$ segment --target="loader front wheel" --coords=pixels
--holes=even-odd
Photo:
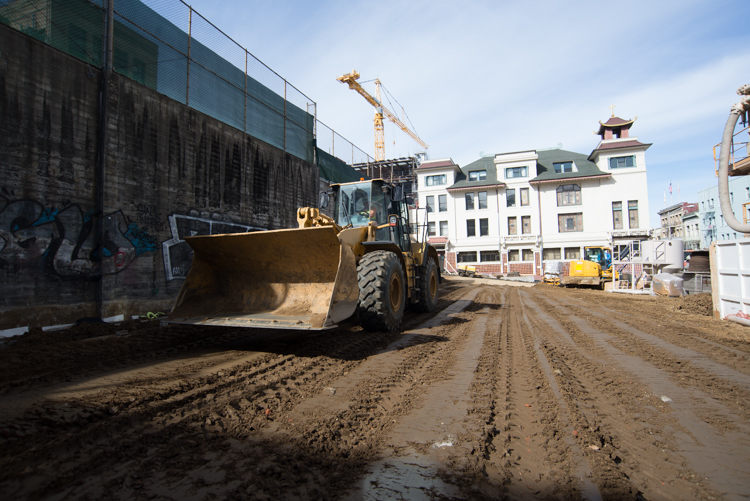
[[[433,257],[428,257],[424,267],[420,268],[419,289],[418,297],[420,302],[415,305],[415,310],[423,312],[433,312],[438,302],[438,292],[439,278],[438,269]]]
[[[394,253],[386,251],[374,251],[363,256],[358,267],[359,303],[357,309],[357,315],[360,325],[368,331],[394,331],[399,328],[403,317],[405,306],[405,279],[399,258]]]

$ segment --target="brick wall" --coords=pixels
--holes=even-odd
[[[456,252],[446,252],[445,255],[445,262],[449,263],[452,267],[453,270],[457,270],[457,259]]]
[[[484,274],[488,274],[499,275],[503,273],[502,270],[503,268],[501,263],[494,264],[481,264],[476,265],[476,269],[478,273]]]
[[[97,211],[95,178],[98,140],[100,74],[96,69],[1,24],[0,27],[0,266],[0,329],[29,325],[49,325],[71,322],[83,316],[131,315],[151,311],[168,311],[190,266],[191,254],[183,236],[296,227],[296,207],[317,204],[318,168],[115,73],[108,85],[108,113],[103,212]],[[101,247],[95,228],[102,217],[104,236]],[[97,311],[96,292],[100,289],[104,299],[102,312]]]
[[[511,262],[508,266],[509,268],[509,272],[517,272],[523,275],[534,275],[534,263],[524,262],[519,263],[515,262]]]

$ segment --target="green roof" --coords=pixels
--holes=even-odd
[[[501,181],[497,180],[497,171],[494,162],[494,157],[483,157],[461,168],[461,172],[456,175],[456,182],[447,190],[458,189],[462,189],[479,188],[487,186],[495,186],[499,184],[505,184]],[[469,181],[469,172],[474,171],[481,171],[486,170],[486,179],[479,181]]]
[[[606,177],[611,175],[600,170],[595,163],[589,160],[587,155],[582,154],[559,149],[547,150],[537,151],[537,176],[529,182],[536,182],[573,179],[585,177],[599,176]],[[560,173],[555,173],[554,167],[554,163],[573,161],[578,172]]]

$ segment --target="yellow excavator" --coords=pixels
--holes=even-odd
[[[584,247],[584,258],[569,262],[569,275],[561,277],[560,281],[560,285],[566,287],[570,286],[589,285],[604,288],[604,283],[608,280],[612,280],[613,273],[617,274],[613,269],[611,259],[612,254],[610,248],[597,246]]]
[[[377,180],[332,185],[335,203],[332,217],[322,214],[319,209],[308,207],[297,209],[298,228],[246,233],[187,237],[186,241],[194,251],[192,265],[170,315],[170,322],[203,325],[319,330],[330,328],[354,315],[365,329],[392,331],[399,329],[407,305],[419,311],[433,311],[437,303],[440,274],[437,251],[428,244],[413,242],[409,234],[409,214],[402,187]],[[327,207],[328,194],[322,193],[320,207]]]

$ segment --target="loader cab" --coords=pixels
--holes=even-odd
[[[351,226],[355,228],[367,226],[374,222],[379,226],[375,233],[376,241],[391,241],[395,243],[404,251],[408,251],[410,247],[408,232],[408,212],[403,197],[403,192],[400,186],[392,186],[380,179],[365,181],[336,185],[332,186],[335,198],[334,217],[337,224],[343,227]]]

